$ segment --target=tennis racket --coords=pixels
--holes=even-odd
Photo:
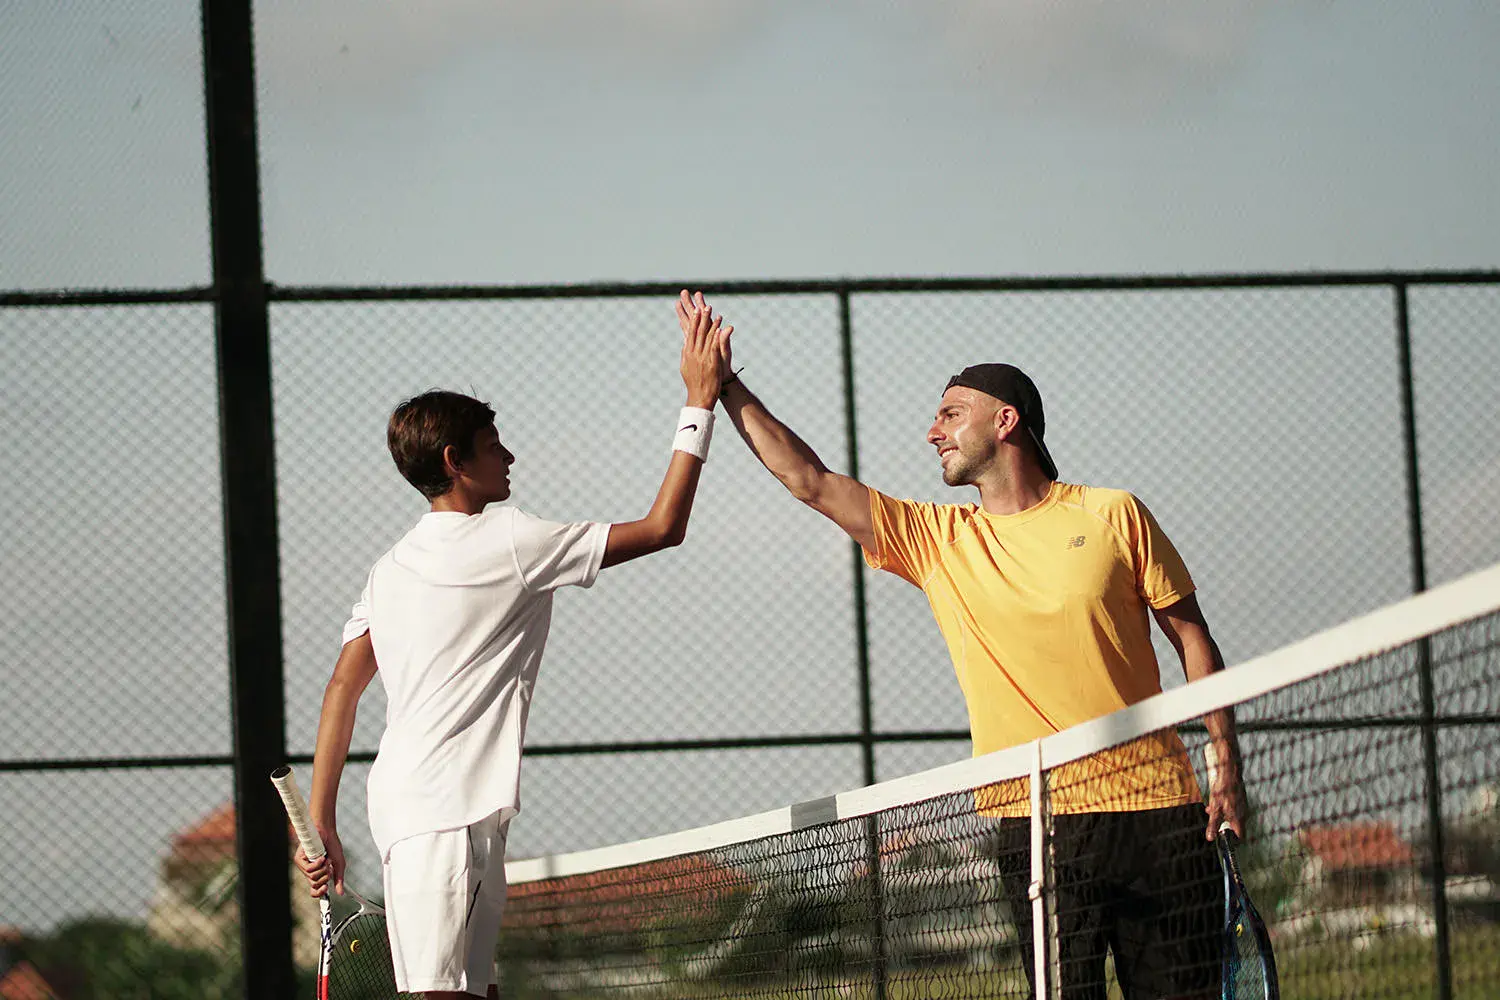
[[[1229,823],[1225,822],[1219,828],[1215,840],[1224,881],[1225,917],[1221,949],[1221,1000],[1280,1000],[1279,983],[1274,954],[1266,925],[1253,904],[1240,871],[1237,855],[1240,840]],[[1204,749],[1211,785],[1217,783],[1217,756],[1214,744],[1208,743]]]
[[[1266,925],[1251,901],[1239,869],[1236,853],[1239,839],[1227,822],[1220,828],[1216,839],[1225,885],[1225,919],[1222,962],[1222,1000],[1279,1000],[1280,994],[1275,958]]]
[[[358,909],[334,922],[331,903],[332,883],[319,901],[321,945],[316,984],[316,1000],[389,1000],[411,996],[396,989],[384,910],[346,886],[346,891],[358,904]],[[281,797],[291,823],[306,856],[312,861],[323,857],[327,850],[311,819],[291,768],[283,766],[272,772],[271,779]]]

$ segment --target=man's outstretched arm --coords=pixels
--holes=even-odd
[[[763,465],[800,501],[832,520],[864,548],[873,551],[875,543],[868,487],[850,477],[829,470],[813,450],[789,428],[775,417],[741,381],[736,380],[722,390],[720,398],[740,435]]]
[[[867,551],[874,551],[876,542],[870,508],[869,488],[848,476],[830,471],[807,444],[769,411],[761,401],[739,380],[730,376],[731,348],[727,335],[722,341],[724,373],[731,380],[721,389],[720,399],[739,433],[758,459],[796,498],[832,520]],[[679,302],[679,321],[685,323],[684,306]]]

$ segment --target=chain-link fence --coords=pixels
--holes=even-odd
[[[515,503],[551,519],[626,520],[646,511],[666,464],[679,389],[672,287],[301,289],[267,287],[262,256],[251,3],[170,0],[117,19],[111,4],[11,5],[3,55],[9,130],[0,191],[27,223],[1,227],[0,300],[0,998],[284,996],[289,947],[304,974],[311,961],[307,894],[283,892],[285,824],[265,776],[273,762],[307,763],[341,623],[372,562],[423,510],[383,452],[384,419],[397,400],[434,385],[471,391],[494,403],[503,440],[517,455]],[[733,322],[745,381],[829,462],[894,495],[949,499],[923,435],[946,377],[970,362],[1007,359],[1032,371],[1048,404],[1048,441],[1066,479],[1128,488],[1145,499],[1187,558],[1225,655],[1232,663],[1500,558],[1500,433],[1493,418],[1493,372],[1500,369],[1500,273],[1198,278],[729,283],[714,300]],[[866,571],[848,539],[779,488],[722,424],[685,547],[607,572],[592,591],[562,597],[531,723],[523,811],[510,836],[516,856],[556,852],[682,828],[906,773],[968,754],[964,706],[924,600],[900,580]],[[362,705],[340,807],[353,866],[374,881],[362,794],[384,711],[377,685]],[[103,258],[117,262],[105,282],[137,291],[46,292],[95,282]],[[151,253],[137,240],[144,205],[158,206]],[[69,134],[87,155],[58,156],[51,140]],[[1182,682],[1170,651],[1162,649],[1166,686]],[[1491,697],[1470,714],[1500,727]],[[692,593],[696,615],[685,621],[673,598]],[[1472,752],[1471,744],[1444,741],[1444,760]]]
[[[1048,442],[1065,479],[1129,488],[1146,501],[1186,557],[1227,660],[1234,663],[1500,558],[1500,443],[1488,381],[1500,365],[1500,284],[1397,275],[1325,283],[1277,278],[1192,281],[993,283],[986,291],[950,283],[738,286],[715,302],[734,324],[743,379],[828,462],[893,495],[965,501],[942,485],[924,433],[947,375],[975,361],[1010,359],[1034,374],[1048,406]],[[0,586],[0,906],[8,969],[67,978],[57,956],[106,955],[78,976],[182,984],[202,995],[239,990],[236,824],[213,313],[204,303],[72,306],[68,297],[12,295],[0,301],[4,584]],[[782,491],[723,425],[685,547],[605,573],[594,590],[561,599],[532,720],[523,813],[511,832],[512,853],[523,857],[635,838],[817,796],[967,755],[963,702],[924,600],[901,580],[861,570],[847,537]],[[645,513],[668,458],[672,416],[681,401],[675,322],[666,289],[275,290],[270,312],[287,758],[310,760],[322,688],[338,650],[339,626],[371,563],[422,511],[422,500],[396,474],[383,447],[384,418],[399,399],[434,385],[471,391],[494,403],[502,438],[517,456],[513,502],[551,519],[625,520]],[[363,777],[384,717],[378,685],[362,704],[340,810],[355,867],[375,871],[363,823]],[[671,598],[691,592],[699,601],[694,620],[683,620]],[[1164,685],[1182,682],[1175,658],[1163,650]]]

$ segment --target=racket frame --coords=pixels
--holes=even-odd
[[[1227,820],[1219,825],[1215,838],[1215,846],[1218,854],[1224,882],[1225,918],[1222,936],[1221,977],[1221,1000],[1280,1000],[1279,980],[1274,953],[1266,924],[1253,904],[1239,868],[1236,850],[1241,840]],[[1242,924],[1253,935],[1266,981],[1264,998],[1240,998],[1234,993],[1234,973],[1240,961],[1235,940],[1237,925]],[[1211,789],[1217,783],[1218,765],[1217,750],[1210,741],[1203,749]]]

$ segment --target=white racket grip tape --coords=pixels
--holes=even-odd
[[[297,785],[294,773],[290,767],[284,766],[272,771],[271,780],[279,793],[290,821],[306,856],[311,861],[316,861],[326,855],[326,849],[319,833],[310,818],[305,801]]]

